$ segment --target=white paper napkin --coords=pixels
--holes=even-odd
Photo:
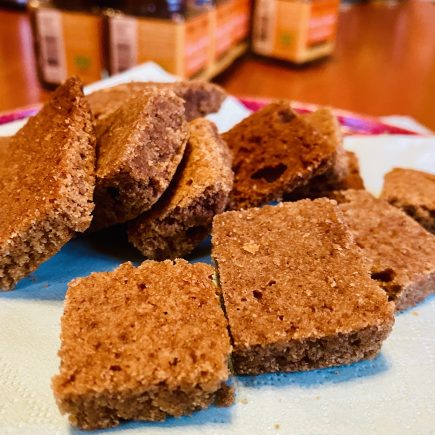
[[[127,423],[106,433],[149,434],[335,434],[435,434],[435,300],[433,296],[424,303],[398,316],[393,332],[384,345],[381,353],[375,360],[362,362],[349,366],[303,373],[262,375],[257,377],[240,377],[235,380],[237,392],[236,405],[226,409],[212,408],[181,419],[171,419],[163,423]],[[63,309],[63,299],[68,280],[99,270],[111,270],[126,259],[138,260],[137,252],[124,245],[111,246],[97,238],[87,240],[73,240],[57,255],[40,267],[36,273],[21,282],[15,291],[0,294],[0,435],[11,434],[43,435],[76,433],[57,409],[50,387],[50,379],[58,371],[59,322]],[[380,190],[384,173],[394,166],[411,167],[435,172],[435,137],[388,136],[366,137],[346,137],[345,148],[358,153],[366,186],[375,194]],[[236,100],[229,98],[220,113],[212,117],[224,131],[248,113]],[[171,80],[166,74],[151,64],[105,82],[111,84],[124,80]],[[0,127],[0,135],[12,134],[17,128],[17,123]],[[86,89],[96,89],[97,84]]]

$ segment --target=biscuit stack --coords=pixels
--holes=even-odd
[[[62,320],[60,373],[53,379],[53,388],[60,410],[69,414],[71,423],[85,429],[110,427],[131,419],[155,421],[185,415],[213,404],[229,406],[234,398],[229,376],[284,371],[300,371],[347,364],[376,356],[394,324],[394,312],[411,307],[435,291],[435,237],[417,222],[433,232],[433,177],[403,169],[389,174],[382,199],[376,199],[364,190],[356,156],[343,150],[341,130],[333,113],[324,107],[311,114],[297,115],[286,101],[275,102],[250,116],[220,137],[215,126],[202,116],[218,110],[226,94],[216,86],[202,82],[158,83],[130,83],[84,96],[77,78],[63,84],[39,113],[2,148],[1,190],[0,233],[0,288],[8,289],[56,252],[76,233],[123,224],[132,244],[149,260],[136,267],[126,262],[113,272],[96,273],[70,282]],[[214,266],[183,260],[211,231]],[[406,178],[415,182],[417,190],[410,195],[412,188]]]

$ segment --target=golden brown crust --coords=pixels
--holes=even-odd
[[[381,197],[393,205],[399,208],[417,221],[430,232],[435,234],[435,175],[420,171],[409,169],[395,168],[385,175],[385,181]]]
[[[95,180],[95,135],[92,116],[87,102],[82,93],[80,80],[72,77],[56,90],[49,101],[35,117],[29,119],[26,125],[14,136],[10,138],[7,165],[0,166],[0,179],[2,180],[0,218],[0,288],[9,289],[20,279],[37,268],[41,263],[54,254],[71,238],[75,231],[82,232],[89,227],[93,205],[92,198]]]
[[[335,165],[337,152],[336,146],[325,139],[323,135],[316,131],[303,119],[295,114],[291,109],[289,103],[283,101],[273,103],[253,114],[238,124],[223,136],[233,154],[233,169],[235,174],[234,185],[228,208],[237,209],[261,205],[273,200],[280,200],[285,194],[289,194],[295,189],[306,184],[312,177],[322,174]]]
[[[137,268],[126,262],[113,272],[97,273],[71,282],[67,293],[64,314],[62,318],[61,347],[59,354],[61,359],[60,374],[53,379],[53,390],[61,411],[70,414],[70,420],[74,425],[87,429],[111,427],[126,419],[163,420],[169,415],[180,416],[208,406],[215,401],[228,407],[231,394],[226,384],[229,375],[228,360],[231,349],[224,315],[220,307],[216,288],[212,280],[213,268],[202,263],[190,264],[183,260],[159,262],[146,261]]]
[[[293,201],[306,198],[313,199],[328,196],[329,192],[337,190],[356,189],[364,189],[363,181],[359,173],[359,166],[357,157],[354,153],[344,150],[341,128],[337,119],[331,110],[325,106],[313,112],[301,116],[310,124],[326,138],[337,150],[336,164],[323,174],[314,177],[303,186],[292,191],[289,195],[285,195],[285,200]]]
[[[210,232],[213,217],[225,209],[233,181],[233,174],[231,168],[231,157],[227,146],[220,137],[214,124],[205,119],[198,119],[190,123],[190,136],[183,161],[169,189],[161,199],[150,212],[144,214],[129,224],[128,231],[129,240],[148,258],[155,259],[174,258],[184,256],[193,250]]]
[[[337,157],[335,165],[329,170],[323,174],[311,180],[307,185],[307,187],[312,184],[315,186],[318,178],[323,177],[323,181],[329,184],[338,184],[348,175],[348,162],[346,152],[343,147],[343,137],[340,124],[330,108],[326,107],[321,107],[315,111],[301,116],[309,123],[309,124],[323,135],[337,150]]]
[[[346,152],[348,163],[348,172],[346,176],[342,181],[342,185],[339,190],[353,189],[354,190],[365,190],[364,182],[360,173],[360,170],[358,158],[356,154],[347,150]]]
[[[304,119],[323,135],[338,149],[342,146],[343,139],[340,125],[336,117],[333,113],[331,109],[327,107],[321,107],[313,112],[302,115],[300,116]]]
[[[93,228],[98,229],[125,222],[148,210],[160,197],[167,188],[182,158],[188,136],[188,127],[184,115],[184,102],[171,91],[151,89],[136,95],[129,99],[112,114],[99,123],[97,127],[98,155],[96,175],[95,205]]]
[[[325,198],[313,201],[307,200],[226,213],[216,216],[213,223],[212,242],[212,255],[217,265],[224,303],[234,347],[233,364],[237,373],[252,374],[280,370],[284,371],[303,370],[349,363],[373,356],[379,351],[382,342],[389,333],[394,321],[394,305],[388,303],[386,295],[370,277],[369,269],[346,226],[335,203]]]
[[[8,146],[11,138],[10,137],[6,137],[0,136],[0,165],[4,165],[6,163],[6,159],[8,154]]]
[[[183,81],[171,83],[143,82],[131,82],[104,89],[91,93],[88,97],[92,110],[97,120],[102,120],[119,108],[122,103],[132,96],[151,89],[167,89],[171,90],[178,96],[184,100],[186,117],[188,121],[218,111],[226,96],[225,91],[217,85],[199,80],[193,80],[191,81]]]
[[[397,310],[403,310],[416,304],[435,291],[435,237],[429,233],[411,218],[385,201],[377,199],[365,191],[349,190],[335,193],[335,197],[347,223],[355,238],[357,244],[363,249],[365,254],[371,263],[371,270],[372,276],[386,292],[390,300],[395,302]]]

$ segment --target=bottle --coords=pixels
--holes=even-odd
[[[144,0],[142,1],[126,0],[122,2],[122,9],[125,14],[141,17],[149,17],[165,19],[177,19],[184,16],[185,8],[185,1],[177,0]]]
[[[50,89],[54,88],[68,77],[74,75],[78,75],[84,84],[90,83],[101,79],[104,73],[102,29],[102,19],[99,6],[97,1],[78,1],[74,2],[55,0],[48,1],[44,0],[31,0],[28,6],[30,14],[37,66],[38,76],[43,86]]]
[[[287,1],[283,0],[256,0],[253,19],[253,29],[252,48],[254,52],[260,55],[274,57],[300,64],[330,55],[334,49],[339,11],[339,0],[310,1],[302,0]]]
[[[198,0],[194,1],[178,0],[146,0],[141,2],[130,0],[123,0],[118,10],[110,9],[105,10],[105,37],[109,48],[108,59],[108,69],[110,74],[116,74],[138,64],[149,61],[154,61],[169,72],[185,78],[189,78],[205,70],[209,64],[211,57],[211,37],[210,0]]]

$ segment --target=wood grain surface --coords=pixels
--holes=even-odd
[[[338,39],[335,53],[329,58],[303,66],[296,66],[285,62],[248,55],[243,58],[215,80],[233,94],[241,96],[288,98],[305,102],[324,104],[372,115],[402,114],[411,116],[435,131],[435,6],[429,2],[415,1],[405,1],[398,3],[387,2],[360,4],[346,8],[340,14]],[[43,100],[48,94],[39,84],[36,75],[30,27],[27,15],[23,12],[0,10],[0,111],[31,104]]]

